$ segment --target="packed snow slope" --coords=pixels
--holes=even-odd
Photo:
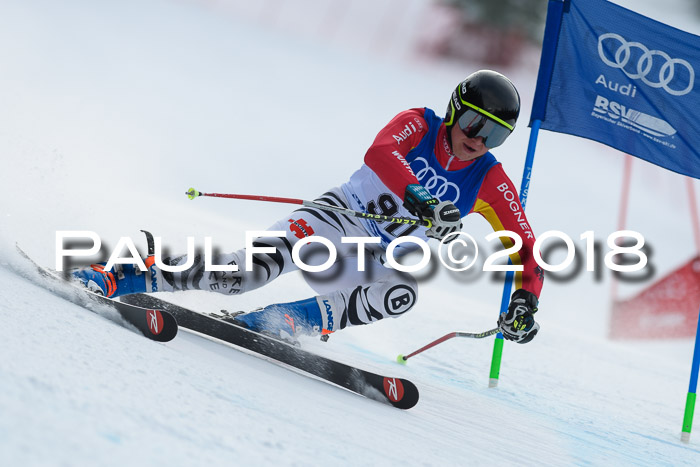
[[[525,347],[506,342],[499,388],[487,389],[492,340],[452,340],[398,366],[393,359],[453,330],[480,331],[494,327],[502,288],[499,278],[484,274],[449,275],[442,267],[421,275],[419,305],[402,318],[336,333],[328,343],[304,339],[303,347],[375,371],[411,379],[421,390],[420,404],[407,412],[394,409],[183,331],[168,344],[156,344],[115,323],[112,316],[94,314],[60,299],[24,277],[30,269],[13,251],[16,241],[41,263],[54,267],[56,230],[92,230],[101,237],[105,255],[124,235],[143,245],[139,229],[151,229],[173,252],[184,251],[187,236],[210,237],[221,251],[241,248],[246,230],[262,230],[289,212],[289,206],[217,199],[188,200],[183,194],[191,185],[203,191],[261,194],[310,199],[345,180],[360,164],[377,131],[402,109],[424,106],[443,111],[453,87],[480,64],[440,64],[421,59],[401,63],[386,55],[369,55],[285,33],[193,2],[157,0],[109,2],[31,0],[0,3],[0,100],[0,162],[0,465],[524,465],[697,465],[700,451],[696,435],[688,446],[678,443],[692,350],[692,341],[612,342],[606,338],[611,273],[576,273],[571,280],[546,282],[537,316],[543,331]],[[623,155],[595,143],[557,134],[542,134],[526,210],[536,233],[560,229],[581,245],[579,234],[593,229],[602,241],[616,229]],[[637,160],[627,227],[641,232],[655,249],[651,260],[660,276],[694,254],[683,178]],[[197,291],[161,296],[201,311],[248,309],[273,302],[301,299],[313,294],[299,274],[289,274],[268,287],[237,298]],[[528,136],[526,125],[536,77],[536,63],[507,72],[522,92],[524,119],[508,142],[494,152],[518,185]],[[654,17],[698,34],[685,2],[677,1]],[[464,229],[481,239],[491,230],[482,218],[468,219]],[[633,293],[645,284],[626,284],[620,292]]]

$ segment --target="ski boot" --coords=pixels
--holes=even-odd
[[[233,313],[220,319],[285,342],[298,345],[297,336],[302,335],[316,335],[321,334],[323,324],[320,310],[316,298],[309,299],[295,302],[279,304],[274,304],[246,313]]]
[[[104,269],[105,263],[94,264],[89,267],[77,269],[71,272],[71,276],[91,291],[109,298],[115,298],[124,295],[139,293],[158,292],[157,270],[153,263],[153,257],[148,257],[145,263],[148,268],[146,272],[141,271],[136,264],[116,264],[109,272]]]

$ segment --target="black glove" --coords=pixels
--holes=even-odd
[[[408,211],[422,219],[426,219],[430,221],[432,225],[426,232],[427,237],[441,240],[451,233],[456,232],[462,229],[461,215],[458,208],[452,203],[448,201],[441,202],[435,198],[422,186],[418,184],[411,184],[407,186],[404,198],[404,206]],[[458,236],[451,236],[448,240],[448,242],[453,240]]]
[[[531,341],[539,331],[539,324],[535,322],[533,314],[538,310],[538,299],[534,294],[523,289],[518,289],[512,294],[507,313],[500,314],[498,321],[498,326],[505,339],[513,341],[523,344]]]

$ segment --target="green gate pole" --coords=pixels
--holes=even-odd
[[[685,443],[689,443],[694,411],[695,407],[698,378],[700,363],[700,312],[699,310],[698,322],[693,356],[688,394],[686,400],[685,410],[683,422],[683,426],[681,436],[681,441]]]
[[[526,206],[529,187],[534,159],[534,155],[539,131],[541,124],[541,120],[534,120],[532,124],[524,172],[520,190],[520,202],[524,211]],[[489,381],[489,387],[494,388],[498,386],[504,341],[502,333],[497,333],[494,343]],[[507,271],[502,296],[500,311],[501,314],[506,313],[509,304],[514,274],[512,271]],[[510,259],[507,264],[512,265]]]

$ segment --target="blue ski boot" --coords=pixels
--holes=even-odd
[[[300,335],[315,335],[322,334],[323,329],[322,315],[315,297],[309,299],[288,303],[270,305],[258,310],[242,314],[237,314],[225,320],[237,325],[287,342],[296,343],[296,337]]]
[[[106,271],[104,267],[106,263],[94,264],[89,267],[75,270],[71,272],[72,276],[93,292],[109,298],[115,298],[124,295],[158,291],[158,271],[151,256],[146,259],[145,263],[148,268],[146,272],[141,271],[136,264],[115,264],[112,270]]]

